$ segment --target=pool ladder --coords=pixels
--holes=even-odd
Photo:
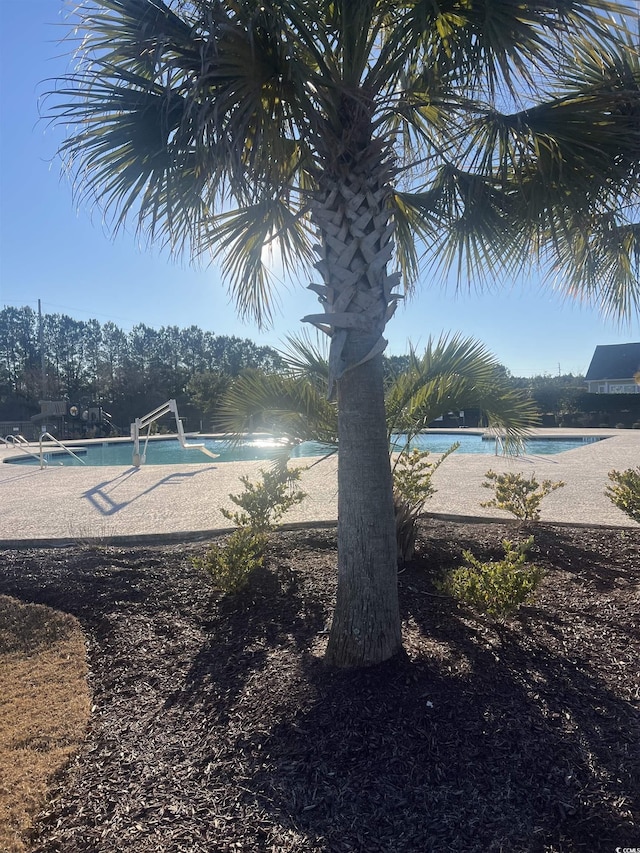
[[[18,449],[22,452],[36,459],[39,458],[37,453],[30,448],[30,444],[24,436],[20,434],[9,434],[2,441],[6,447],[13,447],[14,449]]]
[[[21,435],[8,435],[3,440],[6,446],[12,445],[16,448],[39,461],[41,470],[49,464],[49,460],[44,457],[47,448],[43,448],[43,440],[46,439],[61,448],[83,465],[86,463],[69,448],[49,433],[47,432],[41,434],[39,442],[39,452],[37,453],[31,449],[31,445],[25,437]]]

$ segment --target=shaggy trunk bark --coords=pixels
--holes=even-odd
[[[384,406],[382,356],[378,356],[345,373],[338,384],[339,431],[338,478],[339,497],[338,514],[338,577],[337,600],[326,655],[328,664],[346,667],[366,666],[381,662],[399,653],[402,649],[397,589],[397,552],[389,455]],[[371,349],[371,341],[364,343],[363,350]]]

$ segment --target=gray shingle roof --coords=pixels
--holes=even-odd
[[[640,369],[640,343],[626,343],[628,344],[605,345],[597,345],[586,375],[584,380],[591,381],[605,379],[631,379]]]

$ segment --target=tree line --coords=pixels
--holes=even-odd
[[[52,399],[94,402],[108,410],[114,423],[126,431],[132,420],[171,398],[181,401],[190,428],[209,428],[216,401],[232,379],[248,367],[276,370],[281,360],[275,350],[235,336],[221,335],[192,326],[185,328],[166,326],[156,329],[141,323],[126,332],[111,321],[101,324],[95,319],[84,321],[59,313],[38,315],[31,307],[3,307],[0,313],[0,420],[23,420],[38,412],[40,399]]]
[[[141,323],[126,332],[112,322],[101,324],[96,320],[81,321],[64,314],[43,314],[41,321],[36,311],[28,307],[4,307],[0,312],[0,420],[23,420],[38,412],[40,399],[63,399],[71,401],[92,401],[105,407],[113,416],[113,422],[126,430],[132,419],[171,398],[177,398],[191,428],[213,429],[219,402],[234,378],[248,368],[258,368],[267,372],[281,370],[283,359],[274,348],[256,345],[251,339],[215,334],[193,325],[186,328],[165,325],[158,330]],[[583,377],[574,375],[517,377],[504,368],[504,374],[515,388],[524,390],[535,402],[541,414],[552,415],[547,425],[554,425],[567,415],[580,410],[579,401],[585,390]],[[391,355],[384,358],[385,375],[392,378],[408,370],[410,355]]]

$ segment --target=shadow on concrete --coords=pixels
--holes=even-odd
[[[89,501],[98,512],[105,516],[113,515],[129,506],[134,502],[149,494],[159,488],[176,484],[185,479],[192,478],[203,472],[202,470],[185,473],[173,473],[168,475],[132,497],[122,501],[116,501],[111,494],[126,483],[131,477],[136,475],[140,469],[133,467],[112,479],[104,481],[84,492],[82,497]]]

